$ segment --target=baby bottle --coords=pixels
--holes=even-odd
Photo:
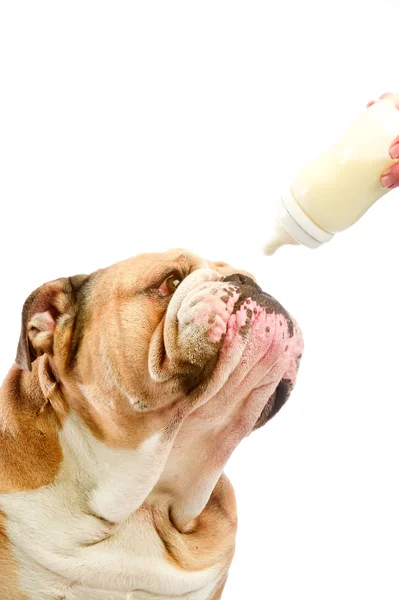
[[[398,161],[390,158],[389,149],[393,139],[399,135],[399,111],[394,105],[393,101],[388,98],[376,103],[362,113],[351,125],[335,145],[302,169],[291,185],[280,198],[277,207],[275,234],[265,247],[265,253],[271,255],[280,247],[286,244],[299,244],[312,248],[316,248],[331,240],[335,234],[349,228],[380,198],[391,190],[381,187],[380,179],[383,172]]]

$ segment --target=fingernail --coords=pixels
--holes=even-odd
[[[394,183],[393,179],[389,174],[382,176],[381,180],[381,184],[383,188],[390,188]]]
[[[390,149],[390,154],[393,159],[399,159],[399,143],[395,143]]]

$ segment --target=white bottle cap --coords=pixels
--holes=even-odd
[[[296,201],[291,190],[292,189],[288,189],[278,202],[277,209],[277,217],[280,225],[299,243],[310,248],[317,248],[331,240],[335,235],[322,229],[311,220]]]

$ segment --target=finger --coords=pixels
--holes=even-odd
[[[388,93],[384,93],[384,94],[380,96],[380,100],[382,100],[386,99],[391,100],[394,105],[399,109],[399,96],[398,94]]]
[[[380,100],[391,100],[394,105],[399,109],[399,95],[397,94],[389,93],[385,93],[380,96],[378,100],[374,100],[370,101],[367,105],[367,109],[368,108],[373,105]]]
[[[399,136],[397,136],[392,143],[390,147],[390,154],[393,159],[399,159]]]
[[[399,186],[399,162],[385,172],[381,178],[381,186],[388,189],[392,189]]]

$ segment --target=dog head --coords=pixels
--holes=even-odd
[[[166,253],[141,255],[86,276],[76,276],[47,283],[31,294],[23,307],[22,328],[16,362],[21,369],[30,370],[39,356],[46,355],[47,376],[63,398],[66,412],[73,410],[99,440],[114,447],[137,448],[154,434],[160,434],[165,443],[164,468],[156,486],[157,494],[173,494],[176,499],[174,516],[177,523],[186,523],[209,497],[209,489],[215,485],[229,456],[241,439],[268,421],[284,404],[295,382],[298,362],[302,352],[302,336],[294,320],[276,300],[261,290],[249,273],[234,269],[224,263],[206,261],[186,251],[175,250]],[[184,507],[193,489],[196,507],[187,511]]]

